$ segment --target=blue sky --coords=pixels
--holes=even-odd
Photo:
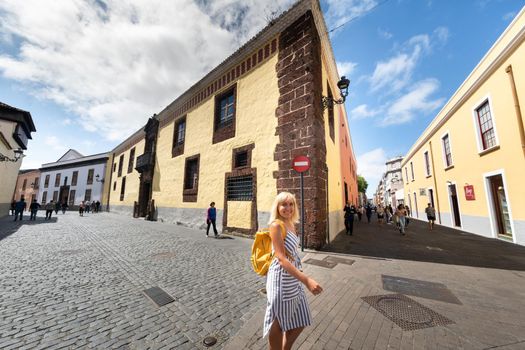
[[[143,124],[153,113],[157,113],[263,27],[270,17],[291,5],[294,1],[220,0],[150,0],[88,0],[80,1],[0,0],[0,101],[31,112],[37,129],[21,168],[34,168],[57,159],[70,147],[86,155],[108,151]],[[331,34],[333,49],[341,72],[351,79],[350,91],[346,104],[355,152],[358,159],[358,170],[369,182],[368,194],[372,195],[388,158],[404,154],[525,4],[524,0],[324,0],[321,2],[329,29],[352,20]]]

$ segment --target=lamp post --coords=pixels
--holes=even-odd
[[[334,104],[340,104],[344,103],[346,98],[348,94],[348,89],[350,82],[351,81],[344,76],[343,75],[337,84],[337,85],[340,91],[341,98],[337,100],[336,100],[329,96],[322,96],[322,110],[324,111],[326,108],[333,107]]]

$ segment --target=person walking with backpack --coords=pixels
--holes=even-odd
[[[304,328],[312,323],[310,310],[302,284],[314,295],[320,294],[323,289],[317,282],[302,272],[302,267],[298,253],[298,248],[300,240],[295,230],[295,225],[299,219],[299,214],[296,200],[293,194],[286,192],[281,192],[276,196],[271,210],[269,234],[271,239],[274,257],[268,270],[266,285],[267,297],[267,305],[263,328],[263,337],[269,336],[269,349],[291,349],[293,344]]]
[[[348,235],[352,235],[353,233],[353,227],[356,210],[354,205],[350,205],[347,201],[347,203],[344,208],[344,219],[346,231],[347,236]]]
[[[216,228],[216,213],[215,202],[210,202],[210,206],[207,210],[207,215],[206,222],[207,224],[206,237],[209,237],[209,233],[210,225],[213,225],[214,235],[215,238],[219,237],[218,236],[218,232]]]

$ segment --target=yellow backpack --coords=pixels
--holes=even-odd
[[[266,275],[274,257],[274,255],[272,252],[272,241],[270,235],[269,228],[256,232],[251,253],[251,263],[253,268],[256,273],[262,276]],[[284,242],[287,233],[283,223],[277,219],[276,221],[280,226],[282,230],[282,237]],[[290,256],[288,252],[286,251],[287,256]]]

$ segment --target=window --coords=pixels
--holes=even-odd
[[[428,151],[425,151],[424,154],[425,172],[427,177],[431,175],[430,168],[429,154]]]
[[[44,184],[44,188],[48,188],[49,185],[50,175],[46,175]]]
[[[120,196],[120,201],[123,201],[124,199],[125,193],[126,177],[124,177],[126,176],[122,177]]]
[[[60,186],[60,181],[61,175],[59,172],[57,175],[56,173],[55,181],[55,185],[53,186],[58,187]]]
[[[39,188],[39,177],[36,177],[33,184],[34,185],[33,187],[35,190]]]
[[[116,189],[117,183],[115,180],[113,186],[113,191],[117,190]]]
[[[328,117],[329,129],[330,137],[334,143],[335,136],[334,117],[334,107],[332,102],[328,106]],[[329,85],[327,83],[328,98],[332,101],[333,101],[333,96]]]
[[[182,117],[184,118],[181,118],[175,122],[174,131],[173,143],[172,150],[172,156],[174,157],[178,155],[180,155],[184,153],[185,134],[186,126],[186,117]]]
[[[227,200],[232,201],[253,201],[253,175],[249,175],[230,177],[227,178]]]
[[[91,201],[91,197],[92,191],[91,189],[86,189],[85,192],[84,201]]]
[[[233,137],[235,136],[235,127],[236,105],[236,88],[235,86],[221,95],[216,96],[215,101],[214,130],[212,143],[217,143]]]
[[[75,198],[76,192],[75,190],[71,190],[69,196],[69,205],[71,205],[71,206],[75,204]]]
[[[443,152],[445,164],[445,167],[449,167],[452,166],[452,157],[451,153],[449,136],[448,134],[442,138]]]
[[[185,166],[184,178],[183,189],[183,201],[192,202],[197,201],[198,183],[199,164],[199,160],[200,156],[198,155],[186,159]]]
[[[135,147],[131,149],[130,153],[130,157],[128,163],[128,173],[132,173],[133,171],[134,162],[135,156]]]
[[[118,177],[121,177],[122,175],[122,171],[124,160],[124,155],[122,154],[119,159],[118,172]]]
[[[344,186],[345,200],[344,204],[348,203],[349,199],[348,192],[348,186],[346,182],[344,182]]]
[[[88,172],[87,183],[88,185],[93,184],[94,170],[95,169],[89,169]]]
[[[489,101],[487,100],[476,110],[478,125],[481,138],[482,151],[496,146],[496,139],[493,122],[489,105]]]
[[[54,191],[53,194],[53,201],[56,202],[57,202],[58,198],[58,191]]]
[[[22,186],[22,190],[25,190],[27,185],[27,179],[24,179],[23,182]]]
[[[408,169],[409,168],[405,167],[405,173],[406,183],[410,182],[409,181],[408,173]]]
[[[44,191],[42,197],[42,204],[46,204],[47,198],[47,191]]]
[[[113,165],[113,172],[117,171],[116,170],[116,168],[117,164],[115,162]]]
[[[74,171],[72,175],[72,179],[71,186],[75,186],[77,185],[78,177],[78,171]]]
[[[411,174],[411,180],[413,181],[415,180],[414,171],[413,164],[414,163],[410,162]]]
[[[239,168],[248,166],[248,151],[240,151],[242,152],[237,152],[235,155],[235,164],[234,168]]]

